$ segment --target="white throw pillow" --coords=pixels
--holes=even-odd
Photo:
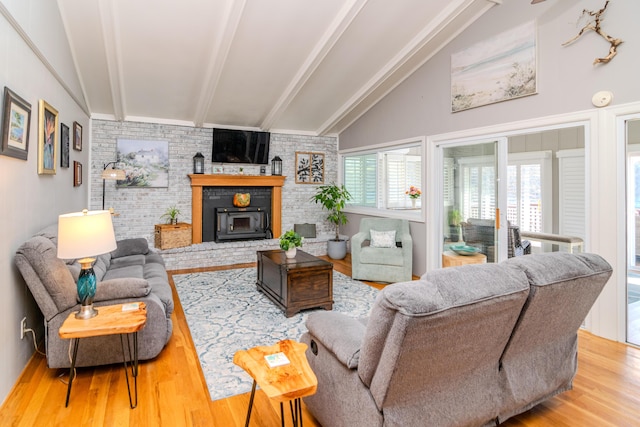
[[[370,232],[371,237],[370,244],[371,247],[384,248],[391,248],[396,246],[395,241],[396,230],[386,231],[378,231],[371,229]]]

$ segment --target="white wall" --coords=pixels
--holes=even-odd
[[[591,208],[588,213],[588,250],[602,254],[616,269],[619,264],[619,242],[625,235],[617,232],[621,227],[611,212],[619,205],[617,171],[620,167],[617,157],[614,119],[603,110],[596,111],[591,102],[592,95],[599,90],[611,90],[615,95],[611,108],[640,100],[640,82],[637,78],[636,59],[640,53],[640,37],[635,20],[640,13],[640,2],[610,2],[602,23],[602,30],[625,41],[618,49],[618,55],[608,64],[592,65],[594,59],[608,54],[609,44],[593,32],[588,32],[570,46],[563,47],[562,43],[574,37],[586,22],[579,20],[583,9],[598,10],[604,3],[599,0],[549,0],[533,6],[528,1],[506,0],[493,8],[350,127],[340,134],[340,149],[347,149],[422,135],[431,143],[447,134],[469,135],[486,133],[493,129],[523,129],[560,123],[566,120],[587,120],[590,124],[588,163],[588,202]],[[450,60],[451,54],[533,19],[536,19],[538,39],[538,94],[456,113],[450,113]],[[588,324],[592,331],[608,338],[622,340],[624,316],[620,311],[620,272],[616,271],[592,311]],[[413,240],[430,257],[432,227],[427,216],[427,235]],[[433,168],[433,159],[429,156],[426,168]],[[434,206],[439,202],[431,200],[429,205]],[[436,209],[430,209],[432,218]]]
[[[87,116],[73,98],[81,99],[80,86],[73,70],[73,64],[57,7],[56,2],[48,0],[0,0],[0,91],[5,85],[31,104],[31,122],[27,161],[0,155],[0,199],[2,206],[0,217],[0,323],[0,400],[4,401],[33,352],[33,345],[30,337],[20,340],[19,329],[21,319],[26,316],[28,326],[37,330],[39,340],[43,338],[42,317],[13,261],[15,251],[31,234],[47,225],[56,223],[58,214],[80,210],[87,205],[88,185],[73,188],[73,168],[60,168],[58,156],[56,175],[37,175],[38,123],[38,101],[42,98],[59,111],[60,122],[72,127],[74,121],[78,121],[85,129],[85,149],[81,152],[70,150],[70,164],[75,160],[88,166],[89,152],[88,148],[89,122]],[[15,29],[15,25],[22,29],[54,70],[49,69]],[[72,97],[64,86],[71,89]]]

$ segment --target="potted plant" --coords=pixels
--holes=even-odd
[[[328,241],[327,253],[330,258],[335,259],[343,259],[346,255],[347,251],[346,246],[346,239],[340,239],[339,230],[340,225],[344,225],[348,222],[348,218],[343,211],[347,201],[351,200],[351,196],[344,185],[339,186],[333,183],[328,185],[323,185],[317,188],[316,194],[311,199],[316,203],[320,203],[330,214],[325,218],[335,225],[335,238]]]
[[[287,258],[295,258],[296,252],[297,252],[296,248],[302,246],[303,241],[303,237],[298,233],[293,230],[289,230],[282,234],[279,241],[280,249],[284,250]]]
[[[462,232],[461,227],[463,220],[463,218],[461,213],[458,209],[454,209],[449,212],[450,237],[450,239],[455,242],[462,241]]]
[[[161,219],[166,219],[168,224],[173,224],[173,225],[177,224],[178,220],[177,216],[181,213],[179,209],[174,205],[170,207],[169,207],[161,217]]]

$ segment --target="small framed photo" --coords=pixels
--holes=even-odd
[[[60,142],[60,150],[61,154],[60,159],[60,166],[64,168],[69,168],[69,127],[63,123],[61,123],[60,134],[61,135]]]
[[[74,122],[73,125],[73,146],[74,150],[81,151],[82,151],[82,127],[78,122]]]
[[[31,112],[31,105],[8,88],[4,86],[4,102],[2,126],[2,143],[0,147],[0,154],[24,160],[27,160]]]
[[[56,174],[56,166],[58,154],[59,127],[58,116],[58,111],[45,101],[41,99],[39,102],[38,141],[38,174]]]
[[[222,165],[214,165],[212,169],[212,173],[215,174],[222,174],[224,173],[224,169]]]
[[[295,159],[296,169],[295,182],[298,184],[324,184],[324,153],[302,152],[296,152],[296,161]]]
[[[82,165],[79,161],[75,161],[73,162],[74,168],[74,187],[79,187],[82,183]]]

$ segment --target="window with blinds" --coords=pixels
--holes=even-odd
[[[422,197],[415,199],[415,205],[407,193],[411,186],[422,189],[422,144],[420,140],[409,144],[405,143],[398,146],[389,145],[379,151],[363,153],[352,153],[343,155],[343,181],[352,198],[348,205],[380,209],[396,210],[411,209],[420,209]]]

